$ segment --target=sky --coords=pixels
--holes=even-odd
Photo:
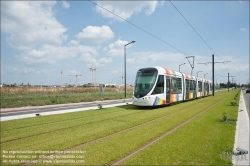
[[[9,84],[52,85],[76,84],[76,75],[82,75],[77,77],[77,83],[81,85],[93,82],[95,74],[90,69],[96,68],[96,83],[105,84],[122,84],[124,73],[124,48],[126,48],[126,83],[133,86],[137,70],[143,67],[159,66],[173,70],[186,73],[205,78],[212,79],[212,64],[198,64],[212,61],[212,53],[216,62],[232,61],[227,63],[215,63],[215,83],[226,83],[228,72],[231,81],[242,84],[249,83],[249,1],[236,1],[115,1],[1,1],[1,83]],[[132,41],[136,42],[123,47]]]

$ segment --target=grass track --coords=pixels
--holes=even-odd
[[[222,102],[194,120],[168,136],[157,142],[148,148],[138,153],[132,157],[119,164],[124,165],[157,165],[161,164],[166,165],[230,165],[232,164],[231,160],[220,159],[220,153],[225,150],[232,151],[234,143],[234,139],[235,129],[236,125],[231,123],[222,123],[218,121],[223,113],[226,113],[230,119],[237,119],[238,110],[237,108],[229,105],[231,98],[228,98]]]
[[[131,128],[131,129],[106,138],[81,147],[75,148],[78,149],[86,150],[85,160],[85,164],[107,164],[113,161],[134,149],[139,147],[145,143],[163,133],[172,127],[193,115],[197,114],[201,110],[189,106],[200,104],[199,108],[205,107],[229,93],[220,92],[221,93],[216,93],[215,97],[204,98],[183,103],[177,105],[149,110],[139,109],[132,106],[114,107],[112,111],[111,107],[104,111],[110,112],[113,116],[113,111],[119,113],[124,112],[129,113],[138,111],[140,113],[110,120],[86,126],[81,126],[53,133],[50,133],[12,142],[9,142],[1,145],[4,150],[48,150],[62,150],[76,146],[124,130]],[[50,123],[50,120],[56,122],[51,126],[61,126],[68,125],[67,123],[71,122],[70,118],[76,118],[81,114],[80,113],[71,113],[67,115],[58,115],[40,117],[45,119],[48,118],[47,123]],[[31,121],[32,125],[37,125],[42,122],[40,121],[36,124],[34,118],[27,119],[23,119],[22,123],[21,122],[11,121],[15,124],[21,123],[23,126],[29,126]],[[95,113],[98,111],[84,111],[84,116],[96,115],[91,118],[102,117],[101,112]],[[10,123],[5,124],[5,129],[15,128],[16,126]],[[39,128],[39,132],[44,132],[43,127]],[[57,121],[61,117],[66,122]],[[237,91],[234,91],[229,94],[232,94]],[[181,111],[176,110],[186,109]],[[147,124],[140,125],[140,124],[145,123]],[[139,125],[141,126],[134,127],[134,126]],[[150,121],[153,122],[146,123]],[[149,131],[151,132],[144,132]]]
[[[211,104],[206,103],[196,109],[185,109],[185,111],[165,118],[151,124],[148,124],[127,132],[126,133],[122,133],[106,140],[103,140],[92,145],[88,145],[84,147],[77,150],[84,150],[87,152],[85,162],[86,166],[91,164],[98,165],[109,164],[116,159],[124,156],[135,149],[145,144],[156,137],[173,128],[177,125],[184,121],[188,119],[202,110]],[[102,150],[95,151],[95,149],[100,149]],[[148,130],[150,132],[144,132]],[[114,154],[111,157],[110,154]]]
[[[146,112],[140,109],[138,110],[129,110],[128,106],[125,112],[122,106],[121,108],[117,110],[117,106],[116,108],[111,108],[103,112],[113,113],[104,115],[101,112],[103,111],[88,111],[92,113],[95,112],[100,112],[99,114],[95,114],[94,113],[95,117],[90,116],[92,115],[87,116],[87,112],[85,115],[78,119],[74,116],[73,115],[73,119],[70,119],[53,122],[54,123],[58,123],[51,125],[49,122],[42,125],[42,124],[39,123],[38,127],[37,125],[29,126],[29,128],[25,127],[21,128],[18,127],[17,130],[6,130],[2,129],[2,134],[1,143],[18,140],[21,139],[35,136],[44,134],[48,134],[52,132],[57,132],[63,130],[67,130],[71,128],[78,127],[91,124],[100,122],[105,123],[103,121],[112,119],[113,117],[114,121],[127,120],[123,117],[124,118],[118,118],[121,116],[124,116],[132,114],[136,114],[140,112],[144,115],[139,118],[148,117],[151,119],[156,117],[161,116],[167,113],[168,112],[164,110],[160,110],[157,115],[157,113],[151,116],[146,116],[149,114],[151,115],[150,111]],[[20,121],[25,124],[30,122],[30,119],[36,119],[37,118],[29,118],[29,119],[25,119],[21,120]],[[183,105],[183,107],[184,107],[191,104],[189,104],[188,103]],[[140,122],[139,119],[134,119],[134,121],[137,120],[136,122]],[[69,123],[70,120],[74,120],[73,122]],[[171,111],[172,109],[176,110],[173,108],[168,109]],[[130,116],[127,118],[131,120],[131,117]],[[76,116],[77,115],[81,116],[77,112]],[[41,117],[43,119],[47,118],[45,117]],[[114,125],[118,125],[117,123],[114,123]],[[39,116],[38,119],[40,121],[40,118]],[[133,105],[132,108],[134,108]]]
[[[2,138],[1,143],[3,143],[15,140],[31,137],[39,135],[46,134],[59,131],[66,130],[79,127],[86,125],[91,125],[89,124],[97,123],[112,119],[117,118],[124,116],[129,116],[127,115],[139,113],[138,111],[132,112],[117,112],[117,111],[112,114],[105,115],[92,117],[83,118],[75,119],[70,123],[67,121],[61,121],[56,123],[58,124],[54,125],[48,124],[36,126],[34,126],[27,128],[23,128],[16,130],[7,131],[2,133]]]

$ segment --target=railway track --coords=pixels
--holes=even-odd
[[[145,149],[159,140],[165,137],[178,129],[191,121],[200,115],[213,107],[224,100],[226,98],[223,98],[223,99],[215,103],[203,110],[197,114],[188,119],[177,125],[173,128],[164,133],[150,141],[136,149],[127,154],[120,158],[119,158],[113,162],[112,162],[107,165],[111,166],[120,164],[121,162],[127,159],[141,151]]]
[[[107,112],[103,113],[100,113],[92,115],[86,116],[75,118],[67,119],[58,121],[54,121],[46,123],[41,123],[34,125],[25,126],[21,127],[13,128],[5,130],[3,131],[6,132],[13,130],[22,129],[26,128],[39,126],[44,125],[59,123],[64,122],[69,122],[74,120],[83,119],[90,117],[93,117],[103,115],[115,113],[123,111],[121,110],[118,111],[114,111],[106,113]]]
[[[177,110],[179,111],[172,112],[163,116],[159,117],[155,119],[149,120],[151,121],[144,122],[139,124],[117,132],[107,135],[103,137],[92,140],[78,145],[71,148],[65,149],[61,151],[69,151],[74,150],[81,147],[103,140],[116,135],[139,127],[147,124],[152,123],[158,120],[163,119],[163,118],[177,113],[181,111],[185,111],[186,109],[194,107],[195,106],[189,106],[191,107],[187,107],[183,109]],[[35,163],[40,161],[41,160],[49,158],[59,154],[61,153],[54,153],[52,154],[51,154],[37,160],[32,161],[32,163]],[[31,165],[30,163],[26,163],[21,166],[24,166]]]
[[[83,146],[89,145],[94,143],[108,138],[119,134],[122,133],[132,130],[136,128],[138,128],[145,125],[155,122],[168,116],[176,114],[182,111],[186,111],[188,109],[196,107],[204,104],[204,102],[202,103],[197,104],[199,105],[193,105],[179,110],[174,112],[172,112],[163,116],[150,120],[134,126],[119,131],[102,137],[86,142],[75,146],[67,149],[61,150],[64,151],[69,151],[74,150],[78,148],[85,147]],[[35,163],[45,159],[50,158],[59,154],[61,153],[54,153],[43,157],[43,158],[38,159],[33,161],[30,163],[26,163],[22,165],[24,166],[31,165],[32,162],[33,163]],[[209,106],[209,108],[211,107],[213,106]],[[187,123],[186,120],[185,122]]]
[[[137,114],[142,113],[146,110],[141,110],[143,111],[139,111],[123,115],[113,117],[99,120],[95,121],[82,124],[72,126],[58,129],[49,131],[36,134],[32,134],[27,136],[17,138],[4,141],[2,141],[1,140],[0,145],[3,144],[10,142],[16,141],[29,138],[43,135],[51,133],[59,132],[60,131],[67,130],[75,128],[82,126],[84,126],[91,125],[96,123],[103,122],[116,119],[119,118],[128,116]],[[6,130],[8,131],[2,131],[2,133],[10,131],[11,130]],[[189,108],[194,107],[196,106],[190,106],[185,109]],[[57,123],[64,122],[62,121],[58,121]],[[116,112],[111,112],[113,113],[117,113],[118,111],[114,111]],[[101,114],[96,114],[98,115],[94,115],[97,116]],[[82,118],[78,118],[80,119],[84,118],[83,116]],[[122,110],[120,111],[119,112],[123,111]],[[92,116],[87,116],[90,117]],[[70,119],[73,120],[75,119]],[[86,116],[85,118],[87,118]]]
[[[129,149],[131,150],[122,151],[122,155],[117,156],[111,160],[107,158],[107,160],[100,160],[102,165],[116,165],[131,157],[158,141],[165,137],[171,133],[177,130],[197,117],[212,108],[219,103],[225,99],[230,95],[225,95],[222,99],[218,101],[213,97],[213,102],[205,104],[206,102],[212,100],[193,100],[199,102],[194,102],[195,104],[190,105],[182,106],[176,111],[172,112],[167,110],[166,113],[159,115],[159,111],[156,116],[152,112],[143,117],[137,124],[135,120],[132,125],[124,126],[125,127],[110,130],[112,132],[106,132],[106,130],[104,134],[101,134],[97,137],[91,137],[83,142],[78,141],[77,144],[71,144],[66,148],[62,148],[62,150],[58,149],[58,150],[63,151],[72,151],[76,150],[89,148],[99,146],[101,142],[105,142],[117,139],[122,137],[119,136],[127,135],[129,133],[135,133],[138,131],[143,131],[146,126],[158,126],[155,124],[159,124],[165,121],[171,117],[177,117],[183,114],[188,115],[190,110],[200,109],[192,112],[191,116],[186,116],[178,121],[178,123],[173,123],[170,128],[164,129],[163,127],[161,133],[157,132],[159,134],[154,134],[146,141],[144,141],[138,145],[135,146]],[[113,123],[121,121],[128,121],[125,119],[132,119],[125,116],[133,115],[131,117],[136,116],[134,117],[139,117],[145,113],[147,113],[143,110],[132,113],[115,117],[103,119],[89,123],[81,125],[73,126],[65,128],[63,129],[69,129],[90,124],[101,122],[101,123],[96,125],[96,127],[101,124],[105,124],[105,121],[108,121],[112,119]],[[32,159],[28,162],[21,165],[31,165],[40,161],[43,160],[51,159],[51,156],[55,156],[59,155],[60,158],[60,153],[47,153],[44,157],[40,158]],[[44,134],[46,136],[47,133],[57,132],[57,129],[49,132],[45,132],[42,134],[36,134],[23,138],[14,139],[10,141],[4,142],[2,143],[4,144],[8,142],[12,142],[20,140],[31,137],[39,136]],[[149,115],[154,115],[154,117],[149,119]],[[89,115],[89,117],[99,116],[97,115]],[[175,107],[174,105],[169,108]],[[157,111],[160,109],[156,109],[156,113]],[[115,120],[118,118],[120,120]],[[72,118],[72,120],[76,118]],[[13,143],[15,144],[19,142]]]
[[[110,118],[100,120],[92,122],[81,124],[69,127],[59,129],[50,131],[37,134],[35,134],[27,136],[14,139],[4,141],[0,142],[0,144],[5,144],[3,143],[11,142],[19,140],[28,138],[42,135],[46,134],[53,133],[60,131],[71,129],[82,126],[84,126],[92,124],[106,121],[118,118],[127,116],[140,113],[141,112],[143,112],[141,111],[139,112],[137,112],[124,115],[112,117]]]

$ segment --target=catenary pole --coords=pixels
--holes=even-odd
[[[215,89],[214,82],[214,54],[212,54],[212,87],[213,85],[212,93],[213,97],[214,95],[214,87]]]

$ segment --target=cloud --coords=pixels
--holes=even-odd
[[[97,1],[96,3],[101,6],[104,8],[102,8],[98,6],[95,7],[96,12],[101,14],[103,17],[108,18],[112,18],[119,21],[123,21],[123,20],[111,13],[106,10],[108,10],[118,15],[124,19],[126,19],[130,18],[133,14],[142,12],[144,10],[146,15],[149,15],[153,13],[158,3],[157,1]],[[159,3],[160,5],[163,3]]]
[[[19,74],[24,75],[35,74],[39,74],[40,72],[35,70],[32,68],[25,67],[21,68],[19,68],[11,66],[4,66],[3,69],[3,73],[6,74]]]
[[[45,43],[48,44],[59,45],[67,39],[67,35],[63,34],[68,30],[57,21],[52,10],[53,6],[57,3],[54,1],[41,1],[43,2],[35,1],[2,1],[1,4],[1,30],[6,33],[10,35],[6,40],[11,47],[22,50],[25,50],[33,48],[38,45]]]
[[[55,63],[60,60],[64,59],[68,59],[84,54],[88,54],[92,56],[98,56],[98,53],[95,47],[85,46],[81,45],[75,46],[58,46],[48,45],[44,45],[38,49],[34,49],[27,51],[19,56],[20,60],[26,63],[26,64],[37,63]]]
[[[67,44],[70,46],[78,46],[79,45],[78,41],[74,40],[72,40]]]
[[[110,28],[110,27],[104,25],[104,26],[99,27],[97,26],[88,26],[84,29],[78,34],[76,36],[78,40],[87,42],[88,43],[101,43],[106,41],[114,37],[114,33],[113,32]]]
[[[135,64],[135,61],[137,61],[133,58],[127,58],[126,62],[128,63]]]
[[[129,42],[125,41],[119,39],[114,43],[112,43],[107,46],[109,47],[104,47],[104,49],[103,49],[109,57],[110,56],[124,56],[124,45],[128,43]],[[126,46],[128,47],[131,45]]]
[[[82,54],[80,58],[79,59],[79,60],[84,62],[87,63],[88,68],[89,67],[96,67],[105,66],[105,64],[113,62],[112,61],[112,59],[110,58],[102,58],[98,59],[100,60],[96,59],[96,57],[88,53],[83,53],[85,54]]]
[[[98,61],[101,63],[108,63],[112,62],[112,59],[110,58],[102,58]]]
[[[70,70],[66,73],[71,74],[75,74],[73,75],[79,74],[81,73],[75,70]]]
[[[184,62],[185,61],[186,61],[185,57],[186,56],[180,53],[176,53],[160,52],[156,52],[146,51],[144,52],[136,52],[132,53],[131,57],[133,58],[128,58],[127,62],[130,63],[149,64],[147,63],[156,64],[168,64],[169,62],[174,63],[179,63],[182,58]]]
[[[240,31],[244,31],[243,32],[248,30],[245,28],[240,28]]]
[[[67,9],[68,8],[70,7],[70,4],[65,1],[62,1],[62,7]]]

